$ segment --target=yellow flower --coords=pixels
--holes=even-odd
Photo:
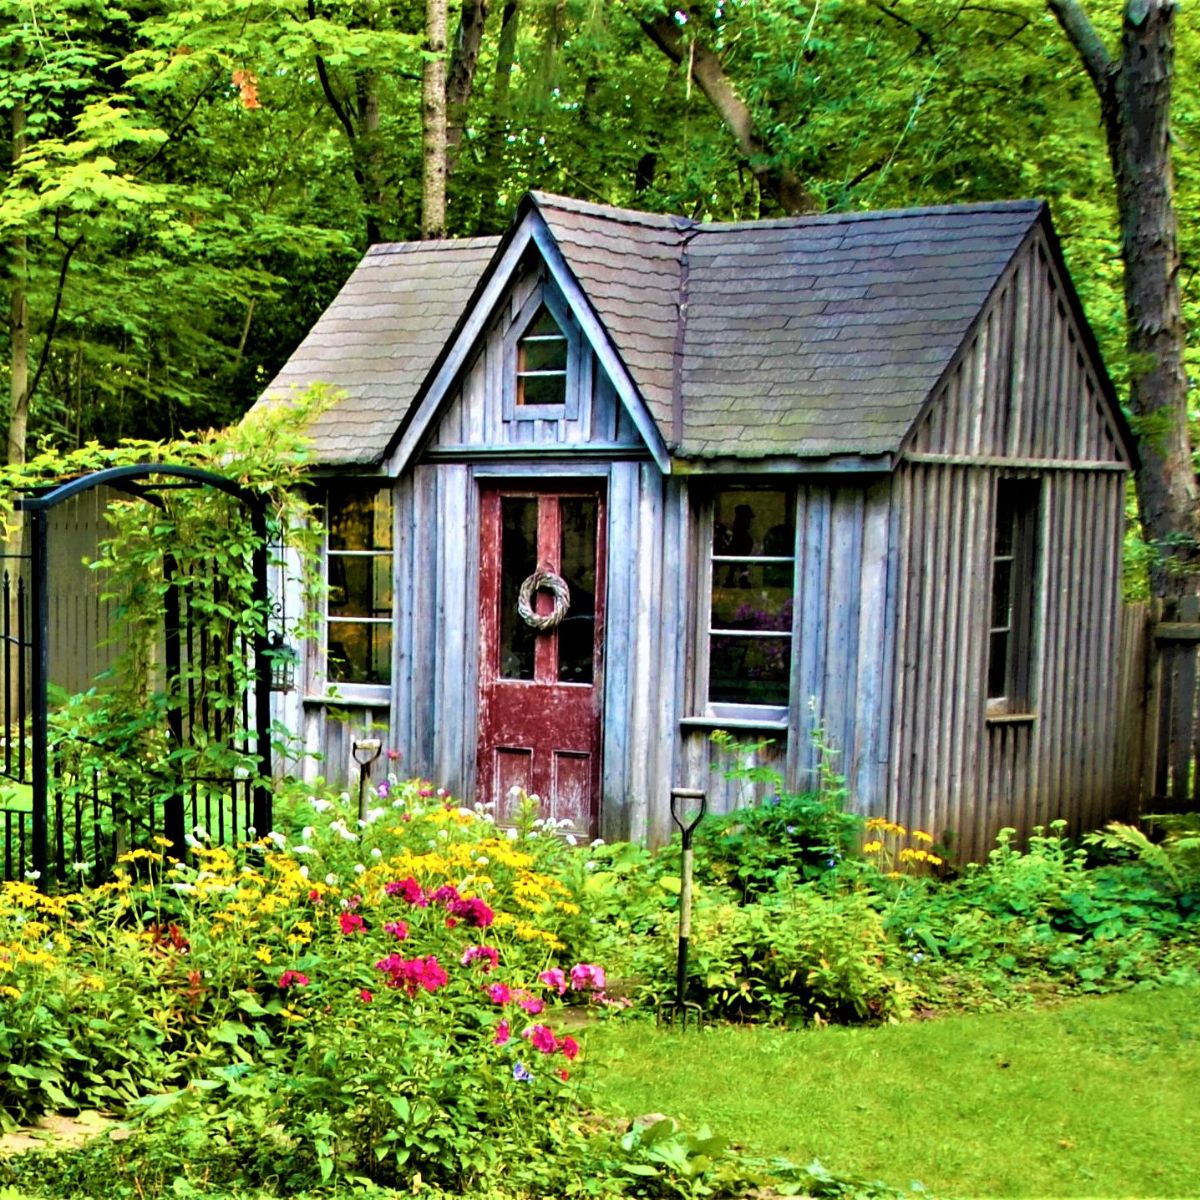
[[[888,823],[886,818],[878,817],[871,817],[866,822],[866,828],[869,830],[882,830],[888,827]]]
[[[929,845],[933,844],[934,838],[928,833],[921,830],[912,830],[912,837],[917,840]]]
[[[127,851],[118,858],[118,863],[132,863],[140,860],[144,860],[160,864],[163,860],[161,854],[144,848],[140,848],[131,851]]]
[[[933,854],[927,854],[927,861],[931,864],[937,866],[943,865],[944,861],[943,858]]]
[[[864,854],[874,854],[878,853],[882,850],[883,846],[882,842],[878,840],[874,840],[864,844],[862,849]]]
[[[255,957],[266,965],[272,963],[272,953],[270,948],[265,946],[259,946],[255,952]]]
[[[174,845],[171,839],[161,836],[155,836],[152,840],[155,844],[165,849],[170,848]]]
[[[4,996],[16,999],[21,996],[21,991],[14,987],[6,985],[0,985],[0,996]]]

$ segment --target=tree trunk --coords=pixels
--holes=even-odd
[[[446,84],[447,116],[447,173],[452,174],[457,160],[459,147],[464,131],[469,103],[489,8],[488,0],[463,0],[457,36]]]
[[[770,164],[770,148],[756,127],[753,116],[726,73],[719,57],[693,34],[692,40],[687,40],[671,9],[642,22],[643,30],[659,49],[678,65],[686,64],[687,70],[734,137],[740,154],[759,185],[760,193],[769,197],[787,214],[793,215],[820,211],[821,203],[787,166]],[[698,21],[686,8],[681,6],[678,10],[688,16],[688,28],[698,29]]]
[[[10,466],[26,462],[26,439],[29,409],[29,337],[27,285],[28,255],[28,238],[23,234],[15,234],[10,241],[10,323],[11,337],[10,360],[10,406],[7,442],[7,461]],[[23,100],[14,102],[11,114],[12,159],[15,164],[25,152],[27,141],[25,108]]]
[[[447,0],[426,0],[426,58],[423,71],[422,125],[423,173],[421,230],[423,239],[439,239],[446,235],[446,177],[447,143],[446,66],[445,60],[447,17]]]
[[[1082,59],[1099,97],[1116,189],[1121,228],[1130,377],[1129,405],[1139,440],[1140,464],[1135,477],[1144,538],[1157,552],[1151,568],[1151,592],[1169,600],[1200,590],[1200,493],[1196,485],[1187,420],[1187,383],[1183,362],[1185,339],[1179,282],[1179,257],[1169,121],[1174,62],[1175,0],[1128,0],[1124,16],[1121,59],[1115,62],[1109,55],[1078,0],[1049,0],[1049,6]]]

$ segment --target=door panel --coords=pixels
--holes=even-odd
[[[518,787],[541,798],[541,816],[571,820],[579,833],[593,835],[598,826],[604,589],[604,505],[601,491],[554,487],[486,489],[482,494],[480,730],[478,773],[481,800],[494,804],[498,821],[513,819],[511,789]],[[539,567],[559,573],[568,585],[570,600],[564,617],[555,628],[539,631],[527,624],[516,609],[522,583]],[[539,617],[553,612],[554,597],[539,590],[531,606]]]

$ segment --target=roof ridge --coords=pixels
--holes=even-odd
[[[677,214],[661,214],[626,208],[534,190],[529,193],[539,208],[556,208],[569,212],[592,216],[617,223],[639,225],[683,231],[694,227],[699,223]]]
[[[365,256],[369,256],[404,253],[422,250],[431,250],[463,248],[474,248],[484,246],[497,246],[501,238],[500,234],[472,237],[433,239],[374,243],[368,247]]]
[[[857,224],[897,218],[916,218],[945,215],[975,215],[983,213],[1027,213],[1034,217],[1047,206],[1046,201],[1037,199],[1023,199],[887,209],[811,214],[777,218],[728,222],[715,221],[696,223],[700,233],[749,229],[795,228],[811,225]]]

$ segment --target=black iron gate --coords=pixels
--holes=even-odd
[[[4,654],[0,696],[5,738],[0,772],[8,781],[0,795],[0,819],[4,823],[3,878],[35,878],[41,886],[102,876],[120,852],[164,838],[173,857],[186,858],[189,827],[202,826],[216,843],[237,842],[252,826],[264,833],[271,828],[270,651],[266,631],[268,559],[265,498],[217,474],[190,466],[145,464],[107,469],[19,498],[14,507],[26,516],[21,552],[6,554],[0,584],[0,625]],[[50,515],[62,503],[103,486],[160,506],[163,490],[206,487],[233,497],[248,512],[252,531],[253,619],[218,637],[196,615],[229,602],[216,566],[206,576],[177,579],[176,555],[163,553],[164,615],[161,639],[163,677],[162,706],[169,748],[228,742],[246,766],[220,775],[181,766],[147,795],[134,795],[111,749],[55,729],[50,703],[51,649],[63,653],[50,618],[52,537]],[[249,664],[249,687],[241,686],[237,663]]]

